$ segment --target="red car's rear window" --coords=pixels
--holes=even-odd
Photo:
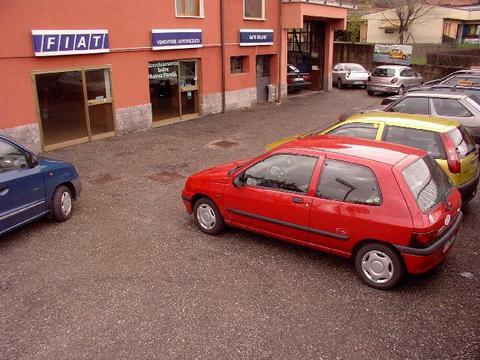
[[[454,186],[446,174],[431,156],[426,156],[416,161],[403,169],[402,174],[407,184],[421,211],[426,212],[434,208],[442,201],[443,201],[452,188]]]

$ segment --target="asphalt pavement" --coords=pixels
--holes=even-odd
[[[347,89],[292,98],[282,105],[262,105],[255,109],[216,115],[105,140],[88,143],[48,153],[49,157],[70,161],[76,164],[83,178],[84,191],[76,205],[74,216],[64,224],[41,220],[0,238],[0,359],[361,359],[480,359],[480,200],[479,196],[468,206],[462,228],[446,262],[428,275],[407,278],[397,289],[388,292],[371,289],[358,279],[351,263],[340,258],[240,230],[230,229],[217,238],[202,234],[185,211],[180,196],[186,177],[195,171],[227,161],[251,157],[263,152],[264,145],[281,137],[310,130],[336,120],[340,112],[359,106],[380,103],[381,97],[368,97],[365,90]]]

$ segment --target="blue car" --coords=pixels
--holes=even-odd
[[[49,215],[57,221],[64,221],[70,218],[73,210],[73,201],[81,194],[81,182],[77,169],[71,164],[65,162],[52,160],[38,156],[26,148],[5,137],[0,135],[0,235],[41,217]]]

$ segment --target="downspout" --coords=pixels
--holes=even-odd
[[[283,6],[282,5],[282,0],[279,0],[279,37],[280,40],[278,60],[278,89],[277,102],[280,103],[282,99],[282,68],[283,46],[283,31],[282,10]]]
[[[226,78],[225,69],[225,29],[224,6],[224,0],[220,0],[220,21],[221,43],[221,65],[222,69],[221,76],[222,100],[222,113],[226,112],[226,91],[225,76]]]

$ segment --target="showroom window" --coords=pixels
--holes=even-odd
[[[265,18],[265,1],[263,0],[244,0],[244,18],[247,19],[257,19],[264,20]]]
[[[176,16],[179,17],[202,17],[203,15],[203,0],[176,0]]]
[[[247,57],[245,56],[233,56],[235,57],[231,57],[230,65],[231,73],[234,74],[245,73],[246,71],[246,61]]]
[[[316,196],[320,198],[357,204],[374,205],[380,205],[382,200],[375,176],[369,168],[363,166],[335,160],[326,160],[321,175],[321,179],[317,189]]]

